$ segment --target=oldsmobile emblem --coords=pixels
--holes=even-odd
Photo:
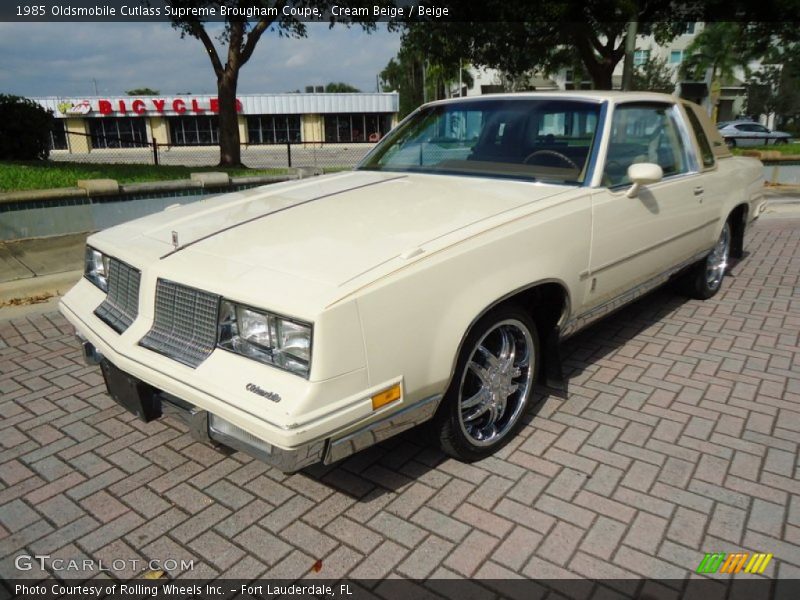
[[[259,386],[252,383],[247,383],[246,390],[250,392],[258,395],[268,399],[276,403],[281,401],[281,396],[277,393],[265,390]]]

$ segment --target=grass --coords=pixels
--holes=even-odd
[[[750,147],[737,147],[732,149],[732,152],[737,155],[740,155],[747,151],[757,150],[760,151],[776,151],[786,155],[800,155],[800,142],[795,142],[793,143],[764,146]]]
[[[37,189],[46,189],[68,187],[74,187],[78,179],[89,179],[104,178],[116,180],[120,183],[130,183],[182,179],[188,179],[191,172],[214,171],[224,171],[233,176],[274,175],[285,174],[287,169],[255,169],[243,168],[195,167],[122,164],[78,163],[43,161],[14,161],[0,163],[0,192]]]

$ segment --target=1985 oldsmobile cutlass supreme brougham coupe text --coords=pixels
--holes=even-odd
[[[520,426],[537,379],[558,377],[557,342],[675,275],[696,298],[707,298],[718,292],[730,257],[741,256],[745,228],[763,209],[760,162],[733,156],[700,108],[671,96],[645,93],[566,92],[488,96],[425,104],[384,138],[353,171],[237,192],[172,209],[106,230],[88,238],[85,277],[62,299],[61,310],[83,339],[86,358],[100,363],[112,398],[147,421],[167,414],[182,418],[197,437],[248,452],[287,472],[318,462],[330,463],[431,418],[444,451],[467,462],[485,457],[505,444]]]

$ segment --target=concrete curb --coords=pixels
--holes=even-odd
[[[300,174],[300,168],[284,175],[276,175],[229,177],[224,172],[215,175],[224,175],[225,181],[221,177],[211,178],[200,177],[194,178],[195,175],[205,175],[205,173],[191,173],[193,179],[167,180],[124,184],[119,184],[114,180],[80,180],[81,187],[58,188],[38,190],[25,190],[0,193],[0,204],[18,202],[31,202],[76,197],[112,196],[121,195],[155,193],[229,186],[268,184],[302,178],[304,174]]]
[[[54,296],[60,296],[67,292],[83,275],[83,269],[76,270],[31,277],[3,283],[0,287],[0,304],[16,299],[23,299],[51,293]]]

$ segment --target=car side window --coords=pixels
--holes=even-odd
[[[665,177],[687,172],[688,167],[684,142],[675,120],[671,105],[661,104],[636,104],[619,105],[615,110],[612,122],[607,156],[603,174],[603,184],[610,187],[630,184],[627,172],[629,165],[637,163],[654,163],[660,165]]]
[[[715,163],[714,154],[709,141],[697,116],[691,106],[684,105],[684,108],[701,150],[702,161],[704,167],[713,167]]]

